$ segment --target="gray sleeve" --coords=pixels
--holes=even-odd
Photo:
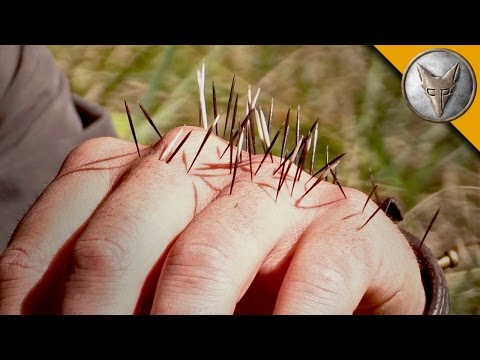
[[[68,154],[72,149],[87,139],[102,136],[116,136],[109,115],[100,107],[90,103],[72,94],[68,82],[47,48],[43,46],[0,46],[0,253],[4,250],[14,229],[29,207],[54,177]]]

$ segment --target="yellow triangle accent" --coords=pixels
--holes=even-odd
[[[478,93],[478,83],[480,75],[480,46],[478,45],[397,45],[376,45],[375,47],[403,74],[411,60],[419,53],[434,48],[445,48],[455,51],[463,56],[470,64],[475,72],[477,83],[477,94],[471,106],[467,112],[457,119],[451,122],[479,151],[480,149],[480,96]]]

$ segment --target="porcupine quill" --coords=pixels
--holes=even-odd
[[[315,122],[312,125],[307,134],[308,138],[306,152],[303,159],[301,157],[300,162],[300,164],[302,171],[299,172],[298,179],[299,181],[301,178],[301,176],[304,169],[305,171],[305,165],[307,158],[308,153],[310,149],[312,137],[312,134],[315,128],[316,130],[318,127],[319,118],[317,118]]]
[[[144,115],[149,123],[153,128],[160,138],[161,139],[162,139],[162,135],[161,134],[154,123],[152,119],[146,110],[138,100],[137,102]]]
[[[256,155],[255,133],[255,128],[253,120],[253,113],[251,110],[256,108],[256,104],[259,96],[260,90],[260,88],[257,89],[257,92],[252,102],[251,99],[251,89],[249,85],[248,89],[248,93],[247,106],[249,115],[250,125],[250,131],[252,135],[253,143],[253,154]]]
[[[326,149],[326,163],[328,163],[329,159],[329,147],[327,144]],[[325,178],[325,181],[328,181],[328,173]],[[335,179],[334,177],[332,183],[335,183]]]
[[[215,88],[214,81],[212,81],[212,98],[214,115],[214,119],[218,118],[217,117],[217,108],[216,97],[216,93]],[[215,132],[218,137],[218,124],[215,124]]]
[[[240,158],[240,154],[242,150],[244,137],[245,129],[244,127],[245,125],[243,121],[239,129],[241,131],[237,145],[237,152],[233,174],[230,190],[230,195],[232,194],[235,180],[238,167],[238,163]]]
[[[182,134],[186,126],[186,123],[176,135],[174,138],[169,144],[166,149],[163,150],[159,157],[159,160],[165,160],[166,157],[171,153],[173,148]]]
[[[305,154],[304,155],[302,150],[302,154],[300,158],[299,165],[301,170],[299,171],[297,181],[299,181],[303,172],[305,169],[305,165],[307,158],[307,156],[311,146],[311,137],[310,135],[306,144]]]
[[[403,212],[400,205],[397,200],[393,197],[387,198],[382,201],[379,197],[377,192],[376,183],[374,179],[373,174],[370,168],[369,169],[371,182],[374,189],[373,192],[374,193],[377,205],[381,205],[382,209],[389,218],[394,222],[398,222],[403,220]],[[386,206],[391,198],[390,206],[387,212]]]
[[[134,127],[131,116],[129,108],[127,104],[126,100],[124,100],[125,107],[130,126],[131,131],[134,139],[137,151],[139,157],[141,157],[137,139],[136,136]]]
[[[334,182],[339,188],[346,200],[347,197],[341,185],[336,176],[334,171],[329,167],[329,170],[332,175]],[[387,207],[388,210],[390,203]]]
[[[366,226],[371,219],[382,209],[382,206],[380,204],[377,208],[362,226],[357,229],[357,230],[361,230],[364,226]],[[386,207],[387,211],[392,201],[392,199],[391,197]]]
[[[301,145],[302,150],[300,158],[293,181],[292,189],[291,192],[291,196],[293,196],[294,188],[297,181],[300,180],[300,176],[302,171],[303,164],[305,163],[306,155],[308,151],[308,143],[310,142],[310,138],[311,134],[309,133]]]
[[[275,171],[273,173],[274,176],[288,160],[291,156],[295,150],[296,149],[292,150],[292,152],[288,153],[287,151],[287,153],[283,160],[283,162],[281,159],[280,164]]]
[[[240,128],[242,128],[244,123],[246,123],[249,119],[254,110],[253,108],[252,110],[250,110],[246,116],[246,117],[243,121],[239,126],[239,129],[236,130],[233,136],[233,138],[236,138],[238,136]],[[223,152],[220,157],[220,159],[223,158],[223,157],[228,149],[230,148],[230,143],[229,143]]]
[[[269,113],[268,128],[268,132],[270,136],[270,134],[273,122],[273,114],[274,100],[272,97],[271,104]]]
[[[230,111],[231,103],[235,85],[235,74],[232,79],[232,83],[231,85],[228,103],[227,108],[226,116],[223,134],[223,137],[225,137],[228,121]],[[237,94],[237,98],[238,100],[238,96]]]
[[[203,61],[202,65],[201,70],[197,70],[197,80],[199,88],[199,96],[201,111],[201,123],[204,129],[207,130],[208,128],[208,123],[206,107],[205,100],[205,96],[204,92],[205,86],[205,64]]]
[[[317,121],[314,132],[313,139],[313,146],[311,159],[310,170],[310,175],[314,174],[313,173],[315,158],[316,149],[317,145],[318,137],[318,121]]]
[[[289,124],[290,120],[290,106],[287,112],[286,119],[285,121],[286,125],[284,129],[284,133],[281,150],[280,155],[280,164],[278,168],[274,171],[273,175],[275,175],[278,171],[283,165],[286,161],[286,160],[289,156],[290,155],[285,155],[284,151],[285,149],[289,133],[290,128]],[[286,153],[288,154],[288,150]]]
[[[243,145],[244,138],[245,134],[245,126],[248,125],[248,122],[253,111],[252,109],[251,111],[249,111],[245,118],[239,126],[239,128],[236,133],[234,137],[235,138],[237,133],[240,132],[239,139],[237,145],[237,153],[233,175],[230,192],[231,195],[232,193],[235,179],[238,166],[238,162],[240,161],[240,157]],[[233,140],[232,143],[230,147],[233,149]]]
[[[318,174],[323,173],[327,171],[330,166],[331,168],[337,165],[336,162],[347,153],[342,153],[330,161],[326,163],[323,167],[313,174],[311,178],[307,181],[309,181],[316,177]],[[325,175],[325,181],[327,177],[328,175],[329,174]]]
[[[269,154],[271,154],[272,149],[281,131],[285,124],[285,122],[284,122],[275,135],[270,145],[260,163],[255,173],[255,175],[257,174],[268,155]]]
[[[184,138],[177,147],[172,154],[168,159],[166,162],[168,165],[170,162],[174,157],[183,145],[187,140],[191,134],[193,130],[191,130]]]
[[[285,182],[291,167],[294,163],[297,155],[300,149],[300,148],[304,142],[304,138],[303,135],[302,135],[294,150],[292,152],[289,157],[285,159],[282,166],[286,165],[286,161],[289,161],[289,163],[286,170],[282,181],[279,187],[279,191]]]
[[[293,196],[293,191],[296,181],[299,180],[305,163],[307,154],[309,150],[312,133],[318,126],[319,117],[317,119],[312,125],[307,134],[307,138],[304,140],[305,142],[303,146],[303,150],[300,159],[294,179],[292,190],[292,194]],[[345,193],[335,174],[332,169],[329,163],[327,163],[325,170],[328,169],[334,178],[337,185],[345,198],[347,198]],[[316,182],[302,197],[302,198],[315,186],[320,182],[322,177],[320,177]],[[344,155],[342,155],[331,161],[334,163]],[[317,173],[322,172],[322,169],[318,172]]]
[[[329,160],[329,147],[327,144],[326,149],[326,155],[325,153],[326,159],[326,164],[328,164]],[[328,173],[325,178],[325,181],[328,181]],[[313,176],[315,176],[314,174]]]
[[[425,240],[433,225],[439,213],[441,207],[439,207],[433,217],[429,224],[425,233],[423,237],[419,246],[419,250],[421,248]]]
[[[258,133],[261,143],[262,147],[264,152],[266,152],[268,146],[266,146],[266,144],[264,132],[264,128],[262,122],[262,116],[260,115],[261,111],[261,109],[258,105],[254,113],[255,115],[255,119]]]
[[[230,139],[229,144],[230,150],[229,169],[229,170],[230,175],[232,170],[233,152],[233,141],[234,143],[233,131],[235,127],[237,110],[238,102],[238,93],[236,96],[234,108],[234,112],[233,112],[231,128],[230,133]]]
[[[250,120],[246,123],[248,124],[246,129],[247,131],[247,138],[246,136],[247,144],[247,149],[249,160],[249,167],[250,171],[251,181],[253,181],[253,177],[252,158],[252,136],[249,125]]]
[[[293,179],[292,194],[293,196],[293,190],[295,186],[295,182],[300,180],[302,173],[305,168],[305,162],[307,161],[307,157],[308,153],[310,150],[310,146],[312,142],[312,134],[314,129],[318,126],[318,121],[321,119],[319,118],[316,119],[308,131],[306,136],[304,140],[303,146],[299,161],[298,160],[297,167],[297,171],[295,172],[295,176]]]
[[[280,155],[280,159],[282,160],[284,156],[284,151],[285,149],[288,136],[290,127],[289,128],[290,110],[290,106],[287,112],[286,119],[285,121],[286,125],[284,129],[284,135],[282,143],[281,151]]]
[[[283,181],[282,181],[284,173],[286,163],[284,162],[282,167],[282,171],[281,172],[277,189],[276,195],[275,202],[277,202],[279,193],[283,184]],[[288,153],[288,150],[287,151]]]
[[[214,121],[209,128],[194,158],[187,172],[188,173],[191,169],[198,157],[206,142],[211,134],[213,129],[217,124],[220,117],[219,114],[215,119]]]
[[[371,180],[372,188],[374,188],[375,189],[374,192],[375,198],[377,205],[381,204],[381,202],[377,192],[376,193],[376,185],[377,185],[374,179],[373,174],[371,168],[369,168],[370,180]]]
[[[298,143],[300,136],[300,105],[297,105],[297,109],[296,124],[296,144]]]
[[[301,198],[302,199],[315,187],[322,181],[323,177],[323,173],[328,170],[331,166],[340,160],[346,153],[342,153],[330,161],[313,175],[311,179],[315,177],[316,175],[320,174],[319,178],[315,181],[315,182],[304,194]]]
[[[262,109],[260,105],[258,105],[260,113],[260,118],[261,122],[264,145],[264,152],[268,152],[267,151],[271,144],[270,137],[270,131],[267,124],[265,116]],[[272,163],[274,162],[273,157],[273,156],[270,152],[270,158]]]
[[[375,191],[376,191],[377,185],[375,184],[372,189],[368,196],[366,201],[362,209],[362,213],[363,213],[368,203],[368,202]]]

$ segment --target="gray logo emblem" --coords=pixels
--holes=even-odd
[[[462,56],[453,51],[445,49],[432,49],[418,55],[409,63],[402,80],[402,92],[409,106],[419,117],[432,122],[445,122],[454,120],[466,112],[474,100],[476,91],[476,82],[475,75],[471,66]]]

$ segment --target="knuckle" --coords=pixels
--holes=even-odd
[[[176,138],[176,142],[171,150],[172,151],[190,131],[192,132],[187,142],[182,145],[182,152],[185,152],[189,156],[194,156],[203,142],[207,131],[203,128],[190,126],[172,128],[167,134],[153,146],[154,152],[162,154],[173,142]],[[215,136],[214,131],[205,143],[202,153],[208,153],[212,156],[218,152],[223,151],[224,147],[227,143],[222,138]],[[179,135],[180,131],[183,134]]]
[[[283,160],[279,157],[273,155],[274,162],[272,163],[269,156],[265,159],[261,167],[256,176],[263,181],[267,181],[269,180],[273,181],[277,181],[273,173],[282,162]],[[252,157],[252,162],[257,163],[257,168],[265,155],[256,155]],[[278,176],[281,172],[276,172]],[[254,167],[254,171],[256,170]]]
[[[109,137],[100,137],[87,140],[72,150],[67,156],[61,168],[61,173],[65,173],[82,167],[85,163],[98,160],[105,157],[105,154],[111,151],[113,147],[118,145],[120,141],[117,139]]]
[[[170,143],[182,130],[182,128],[185,133],[185,131],[189,131],[188,128],[190,127],[185,127],[185,130],[183,126],[179,126],[171,129],[164,135],[164,141],[168,143]]]
[[[373,199],[370,199],[363,213],[362,211],[368,196],[359,190],[350,188],[346,189],[347,197],[341,204],[343,210],[341,214],[348,216],[346,220],[348,224],[345,228],[346,234],[345,238],[350,240],[345,242],[346,250],[350,256],[356,257],[362,263],[369,264],[372,269],[378,269],[381,256],[379,242],[380,237],[371,235],[374,229],[367,228],[362,231],[358,231],[359,227],[363,225],[371,214],[377,210],[378,205],[374,203]],[[379,221],[383,224],[389,225],[390,221],[383,211],[379,211],[373,220]],[[358,214],[363,216],[349,216],[353,214]]]
[[[129,265],[128,260],[129,259],[128,254],[130,249],[109,236],[104,235],[96,235],[79,239],[74,250],[74,262],[76,269],[83,270],[114,272],[123,271],[127,269]]]
[[[35,266],[30,255],[26,251],[21,248],[10,248],[5,251],[0,257],[0,283],[17,280],[27,277],[30,273],[39,271]]]
[[[334,309],[338,308],[338,300],[341,296],[334,290],[331,289],[327,286],[322,286],[319,285],[315,286],[309,286],[298,287],[294,296],[299,300],[295,303],[300,303],[302,309],[301,313],[316,314],[325,314],[334,313]]]
[[[362,209],[366,201],[368,196],[362,192],[356,189],[352,188],[344,187],[347,197],[343,203],[344,206],[354,212],[360,212]]]
[[[301,299],[303,304],[310,304],[312,308],[336,309],[339,299],[345,300],[349,298],[345,293],[345,289],[349,289],[349,285],[352,281],[347,274],[336,267],[328,264],[323,264],[323,266],[313,267],[309,267],[309,274],[305,277],[306,271],[300,271],[293,275],[290,280],[292,285],[295,290],[296,296]]]
[[[186,148],[198,148],[204,136],[206,131],[202,128],[191,126],[180,126],[172,129],[167,132],[160,141],[156,143],[154,147],[156,150],[161,149],[166,149],[173,141],[179,134],[179,133],[183,131],[183,135],[185,135],[191,130],[193,130],[188,142],[183,146]]]
[[[277,189],[281,173],[281,167],[279,171],[279,166],[283,163],[284,159],[278,157],[272,154],[273,163],[269,155],[264,159],[264,154],[259,154],[257,155],[252,155],[252,168],[254,175],[254,183],[261,186],[267,186],[272,189]],[[250,179],[250,174],[248,154],[242,155],[247,158],[239,166],[243,171],[237,175],[239,179],[248,180]],[[286,178],[290,184],[296,171],[296,166],[292,165]],[[302,181],[303,181],[307,178],[304,173]],[[248,187],[251,189],[255,189],[255,187]],[[246,185],[251,183],[249,180]],[[260,193],[264,194],[264,190]],[[289,163],[287,161],[287,168]],[[234,158],[236,156],[234,152]]]
[[[329,260],[323,260],[319,265],[309,264],[308,268],[302,268],[295,272],[292,277],[292,282],[299,284],[298,288],[306,289],[304,290],[313,294],[323,293],[326,292],[338,295],[341,289],[350,282],[350,279],[346,272],[341,270],[338,264],[333,265],[333,261]]]
[[[222,284],[226,282],[227,275],[229,268],[226,254],[216,246],[206,243],[185,243],[181,242],[174,245],[167,260],[165,268],[167,277],[172,280],[170,284],[175,284],[182,287],[187,287],[195,289],[201,289],[203,284],[207,283],[212,284]]]

